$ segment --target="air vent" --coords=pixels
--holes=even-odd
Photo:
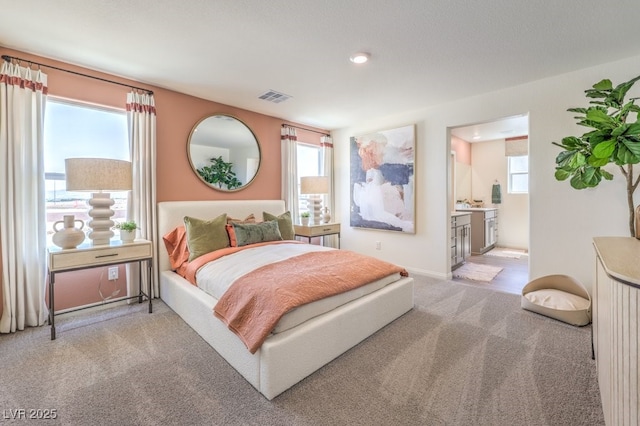
[[[268,90],[259,96],[259,99],[263,99],[263,100],[275,103],[280,103],[285,101],[292,97],[291,96],[272,90]]]

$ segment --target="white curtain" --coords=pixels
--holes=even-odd
[[[133,92],[128,93],[126,106],[127,114],[130,154],[132,165],[132,189],[128,203],[127,220],[135,220],[139,227],[138,238],[155,241],[156,218],[156,112],[153,94]],[[138,294],[138,264],[130,264],[127,268],[128,295],[132,296]],[[154,261],[152,275],[153,287],[151,297],[159,297],[159,282],[158,269]],[[152,244],[154,259],[157,259],[157,243]],[[143,290],[149,287],[146,281],[142,283]],[[143,279],[147,276],[143,272]]]
[[[295,129],[286,125],[281,128],[281,160],[282,166],[281,189],[281,196],[285,203],[285,208],[290,211],[293,222],[297,221],[299,213],[298,186],[297,165],[297,138]]]
[[[46,230],[43,135],[44,116],[47,88],[47,76],[39,70],[35,71],[5,61],[0,71],[0,247],[2,254],[2,286],[3,308],[0,320],[0,332],[7,333],[22,330],[27,326],[38,326],[44,324],[48,315],[45,299],[46,277]]]
[[[330,185],[329,194],[324,196],[323,205],[330,209],[331,218],[331,222],[337,222],[335,208],[334,210],[335,200],[335,191],[333,155],[333,144],[331,136],[322,136],[321,141],[322,167],[323,175],[330,177]],[[324,245],[335,248],[339,247],[337,234],[323,237]]]

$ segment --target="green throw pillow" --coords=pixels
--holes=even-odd
[[[211,220],[204,220],[191,217],[185,215],[184,220],[187,238],[187,245],[190,253],[188,261],[191,261],[205,254],[230,246],[229,238],[226,229],[226,223],[227,215],[223,214]]]
[[[258,223],[244,223],[233,223],[234,231],[237,243],[237,246],[242,246],[256,243],[272,241],[280,241],[282,238],[277,221],[275,220]]]
[[[266,212],[263,212],[263,220],[266,221],[277,220],[280,232],[283,240],[295,240],[295,233],[292,220],[291,215],[289,211],[288,211],[278,216],[276,216]]]

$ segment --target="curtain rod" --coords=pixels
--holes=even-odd
[[[329,133],[317,131],[315,130],[304,128],[288,124],[282,124],[282,127],[290,127],[301,130],[312,132],[324,135],[325,136],[331,136]]]
[[[146,92],[149,94],[153,94],[153,91],[146,89],[122,83],[98,77],[70,70],[49,65],[29,60],[11,56],[7,55],[2,55],[2,59],[8,62],[11,62],[11,60],[23,61],[28,63],[31,65],[36,65],[61,71],[84,77],[86,77],[114,84],[119,85]]]

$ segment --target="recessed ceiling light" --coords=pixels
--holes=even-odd
[[[350,57],[350,61],[357,64],[361,64],[367,62],[371,54],[362,52],[357,52],[359,53],[355,53]]]
[[[471,138],[474,140],[478,140],[481,139],[481,136],[479,135],[475,135]]]

